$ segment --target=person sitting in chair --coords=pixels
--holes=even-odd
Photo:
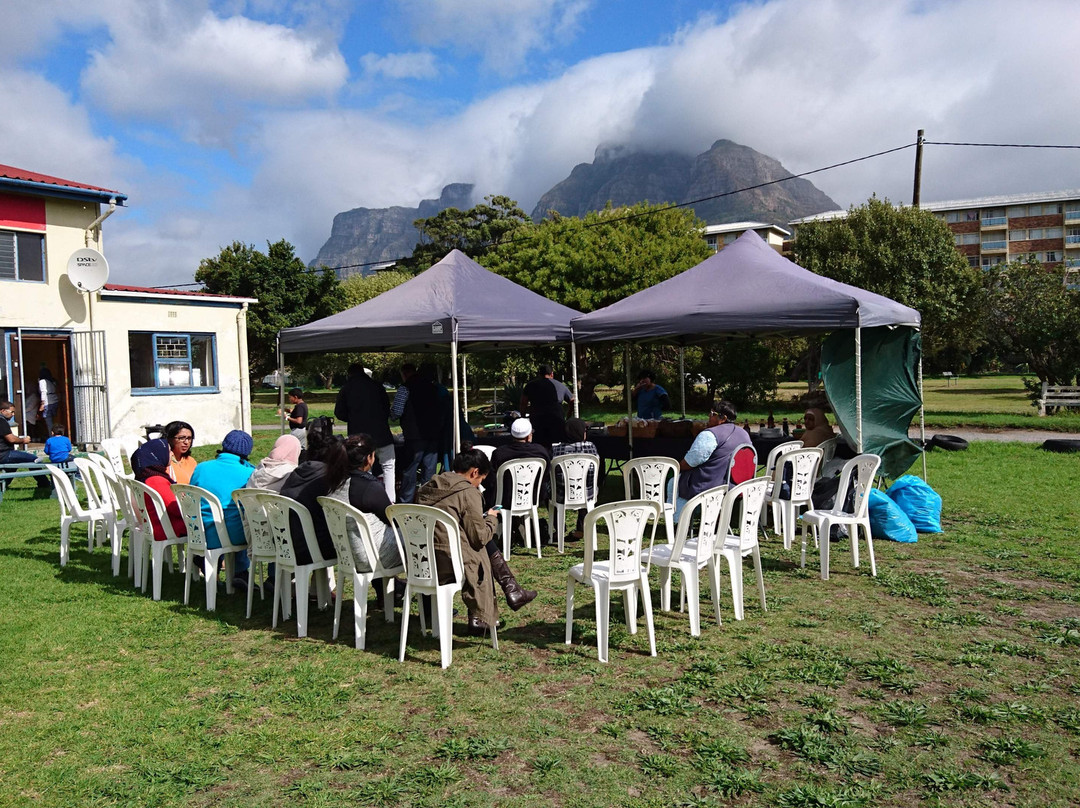
[[[707,428],[698,434],[690,449],[680,463],[680,472],[675,512],[676,520],[687,501],[698,494],[715,487],[728,484],[728,472],[732,456],[740,445],[751,444],[751,439],[745,430],[737,425],[737,412],[733,404],[727,401],[717,401],[711,411]]]
[[[452,470],[438,474],[417,491],[417,503],[438,508],[449,514],[458,524],[461,534],[461,551],[464,575],[462,598],[468,610],[468,633],[482,636],[492,624],[497,625],[498,613],[492,580],[499,583],[511,609],[517,611],[536,597],[536,592],[522,588],[511,571],[494,538],[499,527],[494,509],[484,510],[479,487],[491,471],[491,463],[485,454],[476,448],[460,451],[454,458]],[[435,534],[436,560],[440,583],[450,583],[453,574],[446,530],[438,524]]]
[[[832,439],[835,435],[824,411],[819,408],[809,408],[804,415],[806,429],[801,438],[804,448],[815,447],[828,440]]]

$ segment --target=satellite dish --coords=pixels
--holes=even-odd
[[[108,280],[109,274],[109,266],[104,256],[97,250],[90,248],[84,248],[75,251],[69,259],[67,266],[67,275],[70,282],[81,292],[92,292],[100,290]]]

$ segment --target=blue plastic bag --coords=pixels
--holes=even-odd
[[[911,521],[892,499],[876,488],[871,488],[868,506],[868,513],[872,536],[876,539],[885,539],[905,543],[917,543],[917,532]]]
[[[909,518],[919,533],[942,533],[941,520],[942,498],[923,479],[912,475],[904,475],[895,481],[886,493]]]

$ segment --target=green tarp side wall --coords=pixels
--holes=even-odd
[[[863,450],[882,456],[882,473],[892,480],[906,472],[921,452],[919,446],[908,438],[908,426],[920,407],[918,372],[921,354],[921,336],[915,329],[907,327],[878,327],[861,330],[862,379]],[[855,445],[856,427],[855,364],[855,331],[846,329],[831,334],[822,344],[822,378],[839,426],[851,444]]]

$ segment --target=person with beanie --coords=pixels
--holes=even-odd
[[[238,507],[232,499],[232,492],[237,489],[244,488],[255,469],[247,460],[254,446],[252,436],[241,430],[232,430],[223,438],[222,447],[215,459],[199,463],[192,474],[191,485],[203,488],[214,494],[220,501],[223,509],[225,525],[232,543],[243,544],[246,540]],[[203,516],[208,549],[219,549],[221,545],[207,502],[202,502]],[[236,553],[236,571],[233,584],[246,590],[250,560],[247,553]]]

